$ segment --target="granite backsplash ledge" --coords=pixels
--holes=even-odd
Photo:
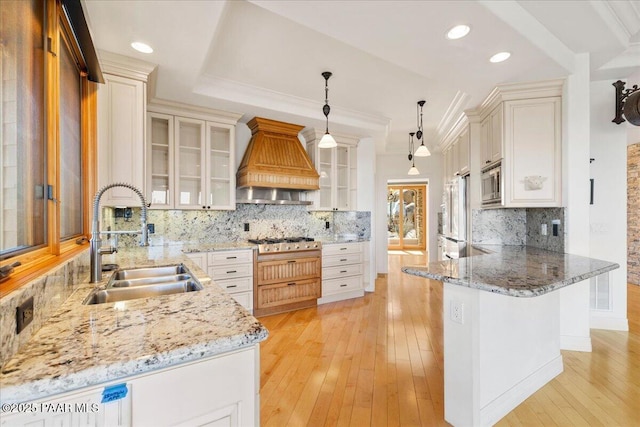
[[[504,209],[481,209],[472,211],[472,238],[474,244],[517,245],[525,245],[557,252],[564,252],[565,230],[565,208],[506,208]],[[553,235],[553,221],[558,222],[557,236]],[[542,224],[547,225],[547,236],[541,233]]]
[[[2,366],[27,343],[46,321],[58,310],[60,306],[77,288],[81,284],[87,282],[89,275],[89,250],[88,249],[79,254],[0,299],[0,366]],[[34,317],[32,322],[23,329],[20,334],[16,334],[16,307],[32,297],[34,298]]]
[[[232,242],[244,242],[250,239],[291,236],[306,236],[318,239],[331,239],[337,236],[351,236],[358,239],[371,239],[371,214],[367,211],[308,211],[305,206],[293,205],[240,204],[232,211],[182,210],[148,210],[148,223],[154,224],[155,232],[149,236],[151,245],[163,245],[197,241],[201,243],[210,244]],[[114,230],[137,230],[140,226],[140,208],[132,208],[131,218],[115,218],[115,210],[111,208],[102,208],[102,229],[109,227]],[[120,235],[118,246],[125,247],[136,246],[140,236],[130,235]],[[249,231],[245,231],[245,224],[248,224]]]

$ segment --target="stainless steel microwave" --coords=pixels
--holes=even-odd
[[[482,193],[482,205],[488,206],[489,205],[497,205],[502,203],[502,180],[501,165],[499,163],[483,170],[481,177]]]

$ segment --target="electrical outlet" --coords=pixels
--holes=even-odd
[[[461,324],[465,323],[464,322],[464,305],[462,302],[453,300],[451,301],[450,310],[450,316],[452,321]]]
[[[155,225],[152,223],[148,223],[150,224],[147,224],[148,233],[150,234],[154,234],[155,232]]]
[[[542,225],[541,223],[541,228],[540,233],[541,235],[546,236],[548,233],[547,224],[543,223]]]
[[[327,221],[325,223],[325,229],[329,229],[330,227],[330,223],[331,222]]]
[[[32,296],[16,308],[16,333],[18,334],[33,320],[34,314],[34,299]]]
[[[244,223],[244,231],[246,232],[250,231],[250,227],[249,223]]]
[[[559,227],[561,223],[562,222],[558,219],[554,220],[552,220],[552,230],[553,236],[558,236],[559,234]]]

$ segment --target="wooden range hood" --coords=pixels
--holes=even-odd
[[[258,117],[254,117],[247,124],[251,130],[252,136],[241,162],[236,177],[237,188],[253,187],[262,188],[296,190],[319,190],[319,176],[298,137],[298,133],[305,127]]]

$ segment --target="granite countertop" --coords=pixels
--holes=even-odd
[[[83,305],[82,302],[96,285],[105,286],[111,274],[106,272],[100,284],[83,283],[32,338],[26,346],[4,365],[0,373],[1,403],[13,403],[29,401],[146,372],[227,352],[263,341],[269,334],[263,325],[212,281],[199,267],[188,259],[179,247],[150,247],[122,250],[117,254],[103,257],[103,263],[117,263],[122,268],[184,263],[205,288],[200,291],[104,304]]]
[[[516,297],[535,297],[609,271],[619,268],[618,264],[606,261],[575,255],[550,251],[526,246],[508,246],[474,245],[474,256],[430,263],[426,266],[406,266],[401,269],[405,273],[490,292]]]
[[[181,246],[181,250],[185,253],[204,252],[221,251],[232,250],[255,249],[257,248],[257,245],[252,243],[246,242],[235,242],[213,243],[209,243],[189,242]]]

